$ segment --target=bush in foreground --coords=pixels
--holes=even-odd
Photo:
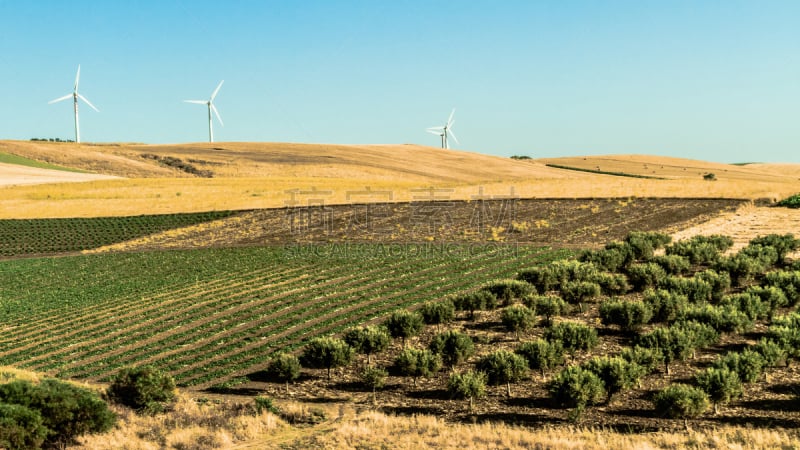
[[[111,401],[127,406],[137,411],[151,414],[161,412],[176,399],[176,387],[172,377],[151,366],[122,368],[113,379],[106,392]]]
[[[0,403],[0,448],[9,449],[27,449],[40,448],[48,432],[47,428],[43,425],[43,420],[39,412],[20,405]]]
[[[559,373],[548,385],[548,390],[553,401],[562,406],[574,408],[569,417],[574,421],[578,421],[586,406],[600,403],[605,395],[605,388],[602,380],[593,372],[577,366],[570,366]]]
[[[714,413],[717,414],[719,404],[725,404],[738,397],[742,394],[742,389],[741,382],[737,373],[726,368],[715,368],[711,367],[697,374],[695,380],[697,386],[707,393],[714,406]]]
[[[503,350],[499,350],[484,356],[480,359],[477,365],[477,369],[487,375],[487,380],[490,385],[495,385],[506,384],[507,390],[507,396],[511,398],[511,389],[510,384],[521,380],[528,374],[528,365],[526,359],[520,355]]]
[[[0,423],[11,424],[0,427],[0,436],[9,433],[3,438],[26,441],[38,441],[42,431],[37,424],[37,413],[41,421],[41,426],[47,431],[42,444],[46,447],[63,448],[81,435],[105,432],[112,428],[116,419],[114,414],[108,409],[108,405],[93,391],[54,379],[44,379],[38,385],[28,381],[16,380],[0,386],[0,404],[14,405],[30,410],[32,415],[19,408],[5,408],[4,412],[5,418],[0,419]]]
[[[533,328],[535,324],[535,312],[523,305],[512,305],[502,310],[501,317],[501,321],[507,330],[515,334],[515,338],[519,340],[520,332],[524,332]]]
[[[448,391],[453,398],[465,398],[469,400],[469,411],[471,412],[474,407],[474,400],[486,396],[486,374],[480,371],[476,372],[471,370],[463,373],[452,373],[448,381]]]
[[[658,393],[653,397],[653,402],[657,413],[661,413],[670,418],[677,418],[684,419],[684,424],[688,429],[688,419],[699,417],[708,410],[709,404],[708,396],[703,390],[683,384],[673,384]]]

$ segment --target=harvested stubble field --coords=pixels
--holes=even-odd
[[[327,205],[369,202],[407,202],[415,200],[425,188],[447,189],[450,200],[469,200],[481,195],[515,195],[521,198],[619,198],[634,197],[779,199],[800,191],[800,165],[754,165],[740,166],[662,157],[630,156],[628,165],[611,165],[607,168],[641,175],[644,167],[657,164],[674,169],[659,179],[640,179],[551,168],[545,162],[578,166],[578,162],[566,159],[521,160],[409,145],[344,145],[265,143],[227,143],[166,145],[109,144],[105,145],[0,141],[0,152],[106,175],[126,177],[121,179],[83,183],[55,184],[4,187],[0,203],[0,218],[83,217],[273,208],[286,206],[292,199],[288,191],[331,191],[323,198]],[[200,178],[184,170],[187,165],[198,172],[212,173],[213,179]],[[390,192],[391,196],[362,196],[368,190]],[[715,172],[716,181],[704,181],[702,173]],[[181,162],[177,165],[164,165],[165,160]],[[353,193],[362,193],[360,198],[353,198]]]

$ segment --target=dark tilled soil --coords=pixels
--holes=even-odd
[[[746,202],[733,199],[711,199],[625,198],[621,199],[518,199],[474,201],[449,201],[321,206],[299,206],[292,208],[262,210],[243,213],[239,229],[233,228],[227,231],[229,245],[281,245],[289,243],[334,242],[481,242],[490,241],[564,247],[593,247],[622,238],[631,231],[675,231],[706,220],[720,213],[732,211]]]

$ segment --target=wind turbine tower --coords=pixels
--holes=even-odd
[[[185,100],[185,102],[190,103],[207,105],[208,111],[208,120],[209,138],[209,142],[214,142],[213,132],[212,109],[222,127],[224,124],[217,109],[213,103],[213,102],[225,80],[222,80],[213,92],[209,100],[206,101],[202,100]]]
[[[79,113],[78,100],[79,98],[96,111],[100,111],[87,99],[78,92],[80,73],[80,64],[78,68],[73,91],[72,93],[48,102],[50,104],[73,98],[74,112],[75,136],[76,143],[80,143]]]
[[[452,137],[455,142],[459,145],[459,142],[452,130],[452,128],[455,122],[453,118],[455,110],[453,108],[446,124],[442,126],[428,128],[426,131],[430,133],[435,134],[441,137],[442,148],[449,149],[449,138]]]

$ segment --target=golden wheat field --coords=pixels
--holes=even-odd
[[[111,144],[106,145],[1,141],[0,152],[93,172],[99,175],[123,177],[77,183],[60,183],[57,175],[50,179],[40,175],[41,184],[4,186],[0,200],[0,218],[83,217],[284,207],[297,200],[321,199],[327,204],[385,201],[405,202],[425,198],[427,189],[435,188],[440,199],[467,200],[483,196],[517,196],[523,198],[690,197],[719,198],[778,199],[800,191],[800,165],[766,165],[740,166],[663,157],[633,155],[533,160],[517,160],[471,153],[408,145],[348,146],[344,145],[259,143],[231,143],[164,145]],[[604,171],[660,177],[656,178],[637,178],[590,172],[598,166]],[[591,170],[579,171],[549,167],[548,163]],[[213,177],[206,178],[187,172],[187,167]],[[706,173],[714,173],[716,181],[703,180]]]

